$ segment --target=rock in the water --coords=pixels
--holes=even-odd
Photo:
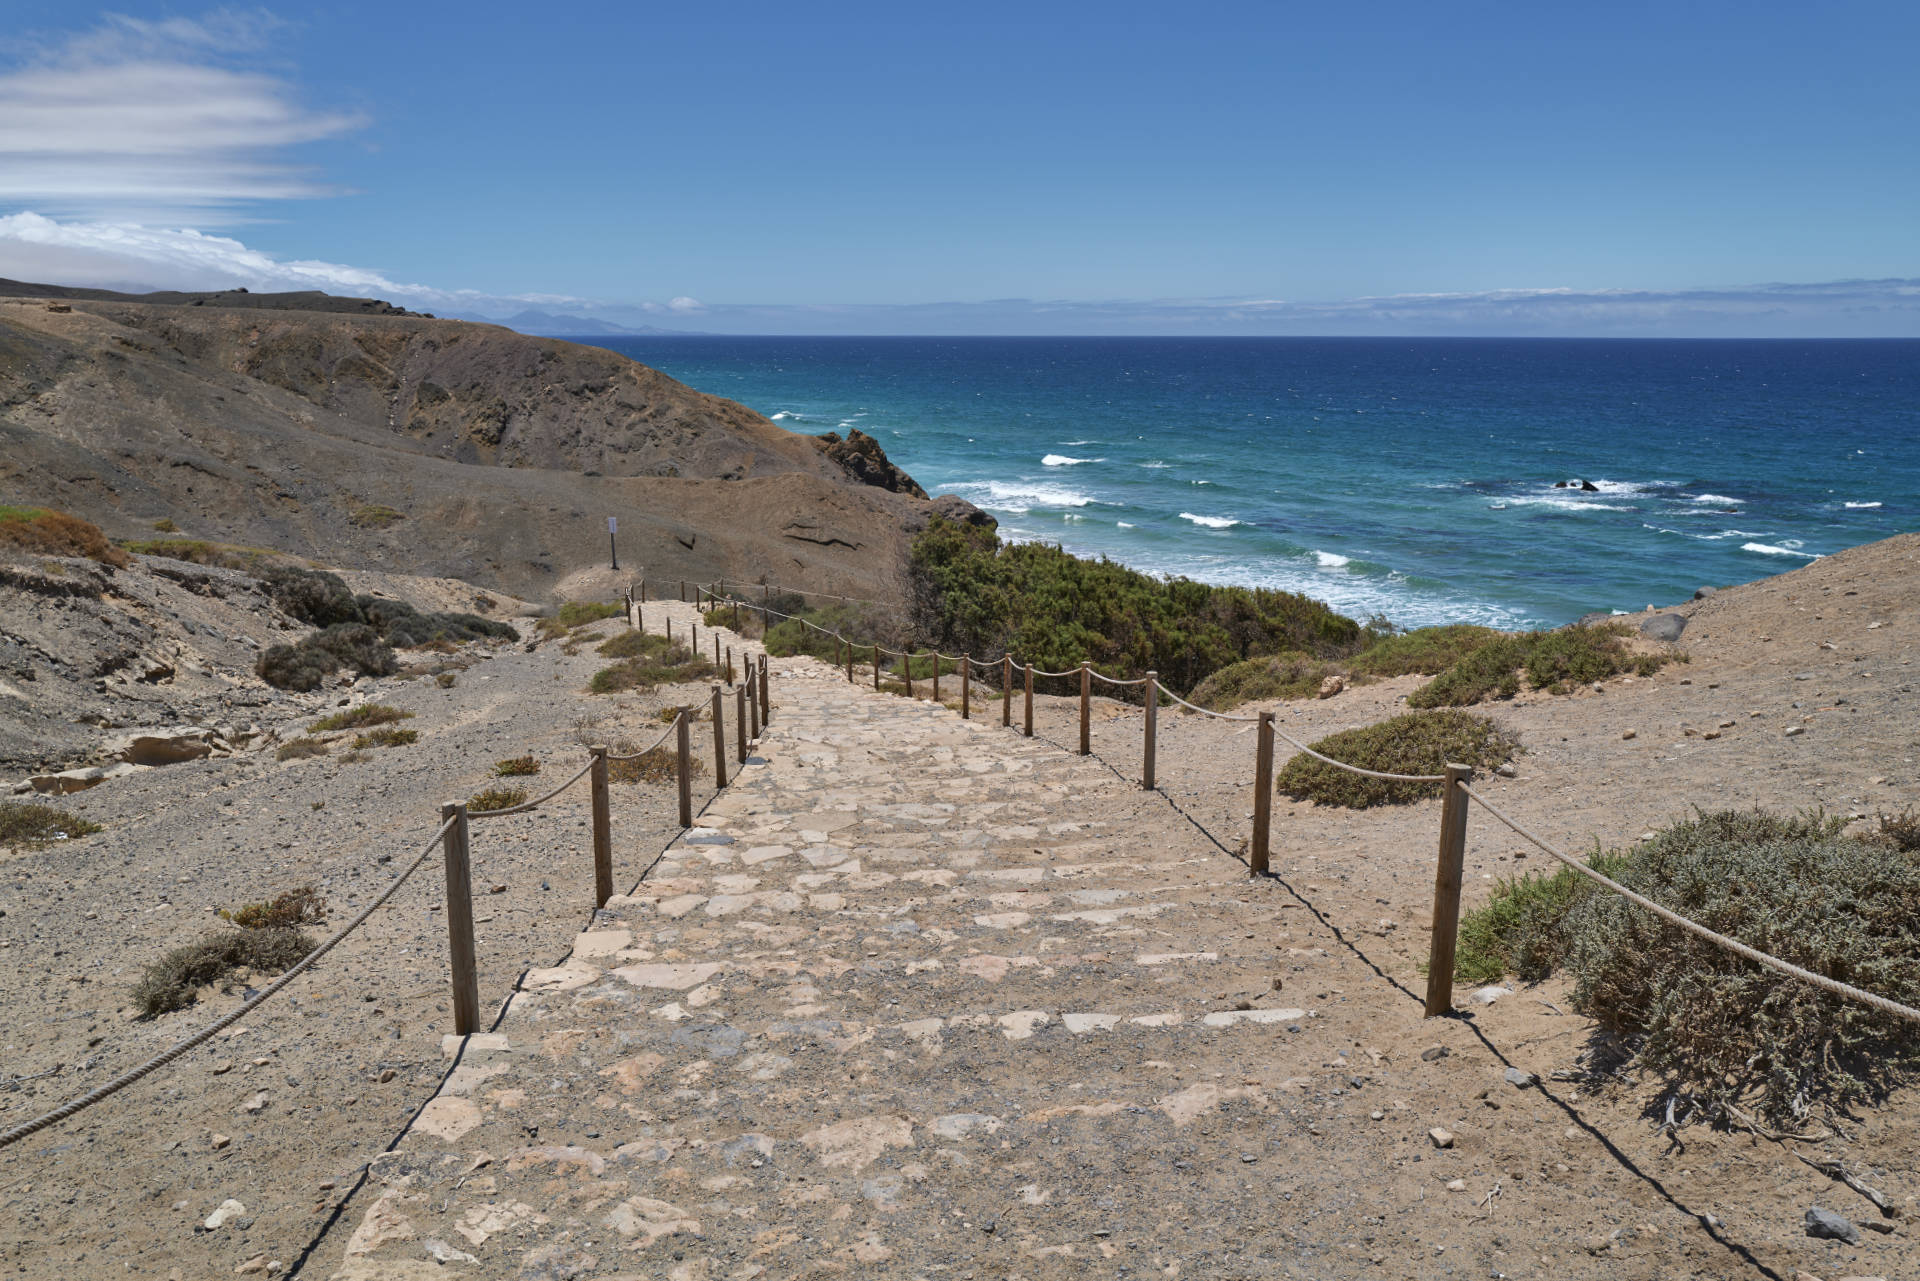
[[[1666,613],[1656,613],[1644,619],[1640,626],[1641,633],[1653,640],[1670,643],[1678,640],[1687,626],[1687,620],[1678,614]]]
[[[1324,678],[1319,688],[1317,698],[1326,699],[1336,696],[1346,688],[1346,678],[1338,674],[1333,674]]]
[[[1851,1244],[1858,1244],[1860,1240],[1859,1230],[1847,1219],[1836,1213],[1814,1205],[1805,1212],[1804,1223],[1806,1235],[1816,1238],[1838,1240]]]

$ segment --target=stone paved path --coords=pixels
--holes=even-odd
[[[1440,1205],[1461,1153],[1434,1150],[1426,1129],[1498,1068],[1458,1025],[1422,1024],[1418,1005],[1347,949],[1279,882],[1258,883],[1163,802],[1098,763],[940,707],[851,686],[822,663],[775,660],[774,718],[750,765],[630,894],[613,898],[561,967],[531,971],[496,1032],[445,1044],[458,1067],[395,1151],[378,1158],[346,1224],[322,1245],[315,1272],[351,1281],[437,1277],[668,1277],[683,1281],[859,1275],[916,1277],[1484,1275],[1504,1243],[1467,1203]],[[1451,1064],[1376,1049],[1412,1038],[1454,1044]],[[1519,1168],[1493,1147],[1521,1110],[1510,1108],[1469,1162]],[[1470,1254],[1450,1236],[1468,1221],[1483,1239]]]

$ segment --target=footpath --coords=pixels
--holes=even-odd
[[[303,1270],[348,1281],[437,1277],[648,1278],[1207,1276],[1727,1276],[1750,1264],[1578,1123],[1574,1110],[1519,1074],[1469,1020],[1422,1021],[1419,996],[1382,973],[1283,879],[1249,880],[1245,867],[1158,796],[1088,759],[981,719],[849,684],[833,667],[803,658],[772,660],[773,716],[748,765],[629,893],[610,900],[559,967],[530,971],[493,1031],[445,1041],[451,1074]]]

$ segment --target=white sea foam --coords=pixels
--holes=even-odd
[[[1160,460],[1152,460],[1139,465],[1146,469],[1167,469],[1172,465]]]
[[[798,417],[800,416],[790,411],[778,411],[770,416],[770,421],[780,421]]]
[[[1818,554],[1806,553],[1791,547],[1755,542],[1747,542],[1742,545],[1741,550],[1771,556],[1797,557],[1810,560],[1820,558]]]
[[[1710,504],[1721,506],[1736,506],[1741,504],[1743,500],[1727,496],[1708,493],[1704,493],[1695,496],[1690,500],[1695,503]]]
[[[1220,529],[1230,528],[1242,524],[1238,519],[1200,515],[1183,511],[1180,516],[1184,519],[1207,528]]]
[[[1137,527],[1133,523],[1121,521],[1117,521],[1115,525],[1119,528],[1133,528]]]
[[[1073,440],[1061,443],[1068,447],[1089,445],[1088,444],[1097,443],[1092,439]]]
[[[987,481],[956,484],[948,488],[982,507],[1015,514],[1025,513],[1037,508],[1078,508],[1087,506],[1097,501],[1089,495],[1052,483]]]
[[[1634,507],[1566,496],[1567,491],[1559,491],[1550,495],[1513,497],[1506,500],[1510,506],[1543,506],[1558,510],[1575,511],[1597,510],[1602,511],[1633,511]]]
[[[1320,568],[1329,569],[1345,567],[1350,563],[1350,557],[1316,549],[1314,553]]]
[[[1882,507],[1881,501],[1857,502],[1848,501],[1843,504],[1846,509],[1853,510],[1876,509]]]
[[[1042,458],[1042,464],[1049,467],[1062,466],[1069,466],[1092,462],[1105,462],[1104,458],[1079,458],[1049,453]]]

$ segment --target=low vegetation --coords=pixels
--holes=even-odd
[[[125,568],[130,562],[127,553],[109,541],[100,529],[88,522],[66,513],[38,507],[0,506],[0,548],[10,548],[33,554],[91,559],[118,568]]]
[[[1438,775],[1449,761],[1488,769],[1506,761],[1518,748],[1518,740],[1484,717],[1451,709],[1408,713],[1371,726],[1337,733],[1309,745],[1330,758],[1367,769],[1392,773]],[[1297,752],[1278,773],[1276,789],[1293,799],[1352,808],[1404,803],[1441,795],[1440,783],[1406,783],[1360,776]]]
[[[263,974],[282,973],[311,951],[316,942],[300,930],[289,928],[238,928],[217,932],[198,942],[174,948],[147,969],[133,989],[133,1003],[147,1018],[189,1007],[196,1002],[199,988],[218,983],[227,984],[241,969]]]
[[[375,504],[370,504],[355,508],[349,516],[349,522],[357,528],[379,530],[387,528],[406,519],[404,514],[392,508]]]
[[[95,833],[103,829],[98,825],[86,819],[43,804],[0,801],[0,846],[15,849],[36,849],[60,841]]]
[[[1636,653],[1626,641],[1632,630],[1623,623],[1602,624],[1498,636],[1477,646],[1408,697],[1409,706],[1417,708],[1456,707],[1512,697],[1520,691],[1522,673],[1531,687],[1559,694],[1578,686],[1628,673],[1649,676],[1669,662],[1686,658],[1681,653]]]
[[[610,782],[631,784],[636,783],[669,784],[678,781],[677,750],[662,743],[627,760],[610,760],[608,768]],[[611,749],[612,755],[633,755],[639,745],[623,740]],[[689,758],[690,775],[697,777],[705,772],[697,754]]]
[[[405,602],[368,595],[354,595],[341,578],[333,573],[282,566],[260,575],[276,606],[290,616],[319,629],[294,645],[274,645],[264,652],[255,670],[264,680],[278,688],[305,691],[317,689],[325,677],[342,668],[351,668],[364,676],[387,676],[399,670],[394,648],[443,647],[470,640],[519,640],[518,632],[506,624],[465,613],[422,613]]]
[[[1200,706],[1225,711],[1246,702],[1315,697],[1326,677],[1346,674],[1346,665],[1297,652],[1290,652],[1234,663],[1215,671],[1194,687],[1189,700]]]
[[[1491,628],[1469,625],[1444,625],[1382,635],[1367,648],[1346,661],[1349,674],[1361,679],[1382,679],[1411,674],[1435,675],[1455,665],[1477,650],[1501,638],[1503,634]]]
[[[236,909],[220,909],[217,913],[221,918],[244,929],[278,929],[322,923],[326,915],[326,900],[313,886],[304,886],[283,893],[268,901],[246,904]]]
[[[1130,678],[1152,668],[1172,690],[1187,691],[1220,668],[1258,656],[1298,652],[1318,658],[1340,658],[1365,649],[1376,633],[1320,603],[1293,593],[1208,585],[1181,578],[1161,580],[1105,559],[1081,559],[1042,543],[1005,544],[990,530],[937,518],[913,543],[908,580],[912,630],[918,642],[956,653],[997,654],[1006,648],[1043,668],[1062,669],[1087,660],[1105,674]]]
[[[1529,888],[1519,909],[1512,894],[1470,916],[1464,926],[1514,969],[1564,968],[1574,979],[1573,1003],[1612,1043],[1636,1053],[1640,1067],[1668,1079],[1671,1098],[1703,1104],[1709,1117],[1729,1106],[1749,1107],[1777,1125],[1798,1125],[1815,1113],[1835,1114],[1884,1094],[1920,1067],[1920,1044],[1903,1020],[1759,967],[1600,888]],[[1630,850],[1596,860],[1618,882],[1701,924],[1809,970],[1908,1004],[1920,1003],[1920,842],[1910,817],[1887,819],[1862,838],[1843,835],[1844,820],[1817,814],[1784,817],[1757,811],[1724,811],[1673,824]]]
[[[550,639],[603,620],[622,616],[625,608],[621,602],[589,602],[567,601],[561,603],[553,614],[538,620],[536,626],[542,637]]]
[[[356,751],[374,748],[390,748],[410,745],[418,741],[419,731],[410,728],[404,729],[386,726],[356,737],[351,748]]]
[[[166,538],[128,541],[124,546],[128,552],[259,574],[269,566],[286,559],[283,554],[267,549],[220,543],[192,538]],[[170,528],[160,532],[173,532],[170,522],[165,522]]]
[[[493,770],[497,777],[508,777],[531,776],[539,773],[541,766],[537,758],[530,754],[497,761]]]
[[[413,717],[414,713],[383,704],[367,703],[322,717],[310,726],[309,733],[325,733],[368,728],[390,724]]]
[[[502,787],[486,789],[472,795],[467,802],[469,811],[480,812],[510,808],[524,803],[531,793],[521,788]]]
[[[328,741],[304,736],[289,741],[280,745],[276,752],[276,761],[285,761],[309,758],[328,754],[330,750]]]
[[[444,689],[454,688],[458,681],[458,673],[453,671],[443,671],[434,674],[434,679],[437,687]]]
[[[668,642],[664,637],[633,631],[614,638],[600,647],[602,653],[612,652],[626,655],[613,664],[595,673],[587,686],[593,694],[609,694],[637,690],[646,691],[661,685],[701,680],[713,676],[716,670],[712,663],[698,656],[678,641]]]

